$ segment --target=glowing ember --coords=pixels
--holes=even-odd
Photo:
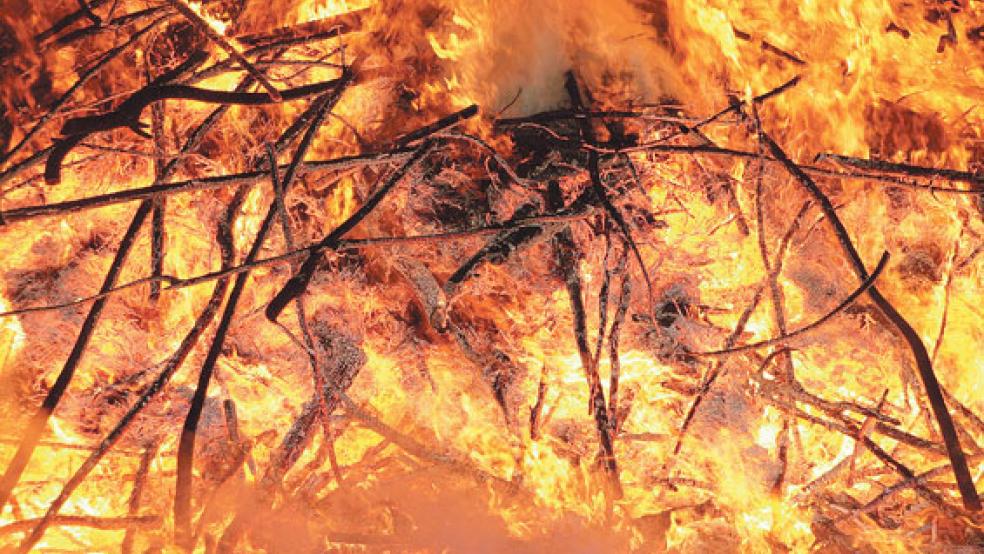
[[[61,0],[43,3],[11,0],[0,13],[0,246],[0,422],[0,549],[15,551],[732,552],[949,552],[984,548],[984,522],[977,493],[982,478],[984,331],[978,299],[984,289],[984,10],[980,3],[844,0],[833,5],[771,1],[429,0],[386,2],[327,0]]]

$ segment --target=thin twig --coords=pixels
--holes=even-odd
[[[938,180],[953,182],[963,182],[972,185],[970,189],[959,189],[922,184],[914,181],[909,181],[899,177],[869,172],[859,172],[837,171],[806,164],[797,166],[804,174],[828,177],[865,180],[883,182],[916,190],[962,195],[977,195],[984,191],[984,178],[971,172],[952,170],[939,170],[941,174],[933,176]],[[614,146],[581,144],[581,149],[594,150],[604,154],[626,154],[636,152],[658,152],[675,155],[687,155],[700,154],[751,160],[762,160],[771,164],[784,164],[782,160],[775,157],[763,156],[758,153],[702,144],[698,145],[685,145],[654,143],[642,143],[625,147],[621,145]],[[913,175],[905,174],[911,177],[922,177],[920,170]]]
[[[151,463],[156,455],[159,447],[159,443],[154,443],[146,447],[142,456],[137,470],[128,505],[128,517],[132,518],[136,517],[140,509],[141,500]],[[133,527],[128,527],[121,544],[121,554],[130,554],[133,549],[133,545],[136,535],[137,528]]]
[[[889,258],[887,250],[880,259],[875,269],[862,283],[859,287],[834,308],[816,320],[793,331],[773,338],[733,347],[726,347],[719,350],[707,351],[688,351],[690,355],[710,357],[730,355],[771,346],[784,345],[794,338],[810,332],[821,326],[851,305],[863,294],[870,291],[876,281],[886,266]]]
[[[971,183],[984,184],[984,174],[943,168],[933,168],[921,166],[860,158],[831,153],[821,153],[815,157],[814,162],[820,162],[828,160],[844,165],[863,170],[897,174],[923,178],[962,181]]]
[[[964,234],[966,227],[966,221],[962,221],[960,231],[954,242],[951,254],[946,264],[947,270],[943,285],[944,296],[939,329],[930,358],[935,363],[939,351],[943,342],[948,319],[949,309],[952,290],[952,284],[955,271],[956,260],[959,254],[960,246],[960,242]]]
[[[602,454],[601,462],[606,470],[613,490],[617,497],[621,496],[618,468],[615,456],[613,435],[598,369],[590,349],[584,301],[578,263],[580,253],[569,227],[566,227],[553,238],[554,255],[561,277],[565,283],[572,310],[575,342],[585,376],[588,389],[588,410],[593,416]],[[559,209],[563,201],[559,186],[554,181],[548,189],[548,206],[553,209]]]
[[[60,19],[47,29],[35,35],[34,38],[38,43],[43,43],[49,38],[55,35],[87,15],[80,9],[65,16]],[[90,10],[97,8],[104,4],[109,0],[93,0],[87,4]]]
[[[80,199],[45,205],[16,208],[0,213],[2,220],[8,223],[27,220],[39,217],[58,216],[96,208],[147,199],[159,195],[166,195],[190,192],[196,192],[254,184],[267,177],[269,169],[257,170],[218,176],[198,178],[166,184],[159,184]],[[413,152],[408,149],[390,152],[341,157],[331,160],[313,161],[305,162],[298,170],[299,175],[303,176],[322,171],[334,171],[355,168],[388,164],[405,159]],[[43,161],[52,149],[45,149],[43,156],[32,156],[34,164]]]
[[[769,91],[753,98],[751,103],[757,104],[776,96],[777,96],[794,87],[799,83],[801,77],[797,75],[788,81]],[[735,102],[709,117],[702,120],[691,128],[695,130],[698,130],[728,114],[738,112],[744,105],[740,102]]]
[[[46,162],[45,177],[49,183],[59,183],[61,163],[71,150],[89,135],[122,127],[128,128],[139,134],[143,134],[140,116],[144,108],[151,103],[167,99],[182,99],[208,103],[247,105],[264,105],[272,102],[268,94],[259,93],[219,91],[174,84],[147,86],[129,97],[113,111],[102,115],[74,118],[65,122],[62,128],[62,133],[65,137],[57,141]],[[344,74],[341,78],[302,86],[284,91],[281,98],[286,101],[301,99],[337,88],[347,78]]]
[[[588,168],[592,189],[607,213],[617,224],[626,242],[631,249],[646,283],[649,303],[649,314],[656,310],[652,283],[648,270],[627,222],[621,213],[614,205],[608,195],[600,176],[600,156],[597,150],[589,149]],[[577,83],[572,73],[568,72],[565,84],[568,94],[577,109],[583,109],[584,105],[581,99]],[[580,122],[580,128],[583,139],[589,146],[597,143],[591,121],[586,119]]]
[[[540,440],[542,418],[548,386],[548,365],[543,364],[541,370],[539,383],[536,400],[530,411],[530,436],[531,440],[536,441]]]
[[[906,490],[914,487],[920,484],[924,484],[931,479],[941,476],[951,470],[951,466],[947,464],[926,471],[914,477],[905,478],[895,484],[888,487],[875,497],[862,506],[851,512],[845,514],[837,519],[844,520],[860,514],[869,513],[878,508],[900,493]],[[970,457],[973,462],[978,463],[984,458],[980,455],[975,455]]]
[[[68,46],[82,39],[102,33],[114,32],[117,36],[125,26],[136,24],[153,17],[160,16],[168,18],[173,17],[166,6],[153,6],[124,14],[117,17],[108,16],[102,25],[89,25],[64,34],[51,41],[47,41],[43,46],[49,46],[54,45],[60,47]]]
[[[556,224],[567,224],[585,219],[595,214],[594,209],[580,212],[535,216],[505,223],[449,232],[407,236],[383,237],[372,237],[360,239],[342,239],[334,250],[339,252],[350,250],[383,247],[395,247],[416,244],[438,243],[447,241],[493,235],[517,228]],[[169,284],[162,291],[174,291],[246,272],[261,267],[291,262],[320,250],[319,242],[274,256],[193,277],[187,278],[165,275],[156,280]],[[116,287],[108,291],[62,303],[16,309],[0,313],[0,317],[10,317],[35,312],[62,309],[82,304],[110,296],[119,292],[147,284],[156,279],[144,278],[132,281]]]
[[[867,288],[868,295],[903,337],[910,348],[946,446],[965,508],[972,512],[980,511],[982,506],[952,419],[947,407],[926,348],[918,334],[908,322],[880,292],[875,286]],[[817,201],[832,228],[843,250],[850,260],[858,279],[864,282],[870,280],[863,261],[829,199],[810,177],[791,160],[782,149],[764,130],[760,130],[760,138],[776,158]]]
[[[912,480],[919,494],[941,509],[945,513],[952,517],[959,517],[963,516],[959,509],[949,504],[937,493],[929,489],[917,479],[913,471],[889,454],[876,443],[867,437],[862,437],[863,446],[887,466],[907,480]],[[766,398],[770,403],[783,411],[803,420],[843,434],[854,439],[858,436],[859,429],[855,423],[832,422],[808,413],[781,399],[766,396]]]
[[[164,243],[166,204],[166,196],[158,195],[152,199],[153,205],[151,232],[151,277],[159,277],[163,274],[164,254]],[[164,154],[166,147],[164,134],[165,114],[165,102],[155,102],[151,107],[152,134],[154,138],[154,145],[155,155],[154,160],[155,178],[156,182],[163,182],[162,176],[167,164]],[[160,290],[160,282],[155,280],[150,283],[150,297],[154,302],[159,298]],[[150,60],[145,56],[148,77],[151,77]]]

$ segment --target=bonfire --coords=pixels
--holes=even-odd
[[[0,18],[0,550],[14,552],[977,552],[984,548],[984,518],[978,492],[984,471],[984,355],[984,7],[978,1],[845,0],[837,3],[709,0],[412,0],[2,0]]]

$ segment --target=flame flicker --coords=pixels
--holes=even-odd
[[[680,0],[266,0],[0,0],[0,531],[0,552],[824,552],[975,552],[983,549],[984,362],[984,3],[964,0],[712,1]]]

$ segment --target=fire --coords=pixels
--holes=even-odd
[[[686,552],[937,551],[981,547],[982,515],[974,506],[984,474],[981,311],[984,162],[984,8],[976,3],[879,0],[702,2],[415,0],[130,1],[88,0],[39,6],[10,1],[0,16],[0,100],[0,385],[0,471],[0,548],[15,551],[141,551]]]

